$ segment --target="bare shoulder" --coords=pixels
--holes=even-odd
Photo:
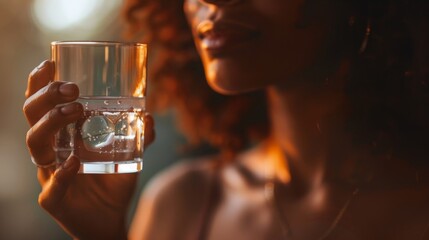
[[[214,160],[210,158],[201,159],[188,161],[183,161],[170,167],[156,175],[149,183],[143,194],[146,195],[154,195],[158,196],[174,194],[177,197],[183,196],[184,197],[188,197],[196,192],[196,190],[204,190],[211,183],[213,172],[213,164]]]
[[[198,227],[201,222],[201,218],[210,197],[211,186],[213,183],[213,177],[214,173],[213,164],[214,160],[208,156],[208,158],[181,162],[163,171],[152,179],[142,194],[132,225],[130,232],[130,239],[178,239],[177,236],[183,236],[183,239],[192,239],[198,231]]]

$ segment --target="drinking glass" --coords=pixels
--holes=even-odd
[[[80,158],[81,164],[79,173],[127,173],[141,171],[143,166],[144,126],[146,79],[147,45],[139,43],[80,41],[57,41],[51,43],[51,59],[54,63],[55,69],[54,81],[74,82],[79,88],[80,93],[77,102],[81,103],[84,109],[84,117],[62,129],[55,135],[54,147],[57,162],[61,163],[72,153]]]

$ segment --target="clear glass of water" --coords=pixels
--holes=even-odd
[[[80,95],[77,101],[81,103],[84,109],[84,117],[62,129],[56,134],[54,146],[57,162],[62,163],[72,153],[79,157],[81,162],[80,173],[128,173],[141,171],[143,166],[144,126],[146,79],[147,45],[139,43],[81,41],[77,42],[69,41],[51,42],[51,59],[55,65],[54,81],[74,82],[79,87]]]

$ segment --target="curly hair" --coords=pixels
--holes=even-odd
[[[350,16],[344,38],[348,41],[352,61],[344,89],[348,100],[347,126],[355,142],[368,145],[378,153],[386,153],[410,157],[424,161],[429,145],[425,137],[429,135],[429,113],[428,52],[429,36],[428,5],[425,1],[389,0],[372,1],[368,0],[354,0],[347,3],[354,9],[355,16]],[[267,136],[269,131],[266,101],[263,92],[256,92],[235,96],[223,96],[214,92],[206,83],[202,66],[194,45],[190,30],[183,12],[183,1],[161,0],[128,0],[123,12],[129,25],[128,32],[135,37],[151,44],[151,49],[157,49],[157,57],[154,61],[151,87],[157,98],[153,101],[157,108],[173,105],[179,110],[182,127],[193,142],[206,141],[226,152],[235,153],[253,141]]]
[[[369,144],[376,154],[387,154],[402,159],[409,160],[414,164],[427,163],[429,143],[426,138],[429,133],[429,84],[428,80],[429,66],[429,19],[426,14],[429,9],[429,5],[426,1],[388,0],[370,2],[361,1],[361,16],[367,20],[368,27],[367,32],[369,36],[366,49],[354,58],[345,89],[351,109],[348,123],[357,141]]]

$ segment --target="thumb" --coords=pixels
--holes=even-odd
[[[72,155],[64,162],[63,162],[59,168],[57,168],[50,179],[43,188],[42,192],[39,195],[38,201],[40,206],[48,211],[53,210],[60,205],[59,204],[64,197],[70,184],[76,175],[80,167],[80,161],[76,156]]]

